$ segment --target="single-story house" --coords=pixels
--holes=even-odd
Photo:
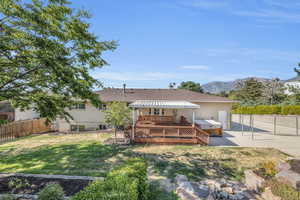
[[[77,130],[78,128],[87,130],[98,129],[104,129],[106,126],[104,119],[105,114],[103,112],[106,108],[106,103],[117,101],[126,102],[132,108],[136,110],[136,119],[140,116],[144,115],[165,116],[173,116],[177,122],[183,115],[187,120],[188,122],[192,122],[193,114],[195,120],[213,120],[221,122],[224,129],[230,128],[230,120],[229,120],[231,108],[233,101],[227,98],[190,91],[182,89],[128,89],[125,88],[121,89],[110,88],[95,92],[99,94],[100,98],[103,103],[100,108],[96,108],[89,103],[84,104],[80,103],[68,112],[75,118],[69,123],[62,119],[57,120],[57,128],[61,131]],[[159,103],[161,105],[154,106]]]
[[[218,96],[200,93],[182,89],[132,89],[123,87],[122,89],[116,88],[108,88],[96,92],[103,103],[99,109],[95,107],[90,103],[79,103],[69,110],[74,119],[68,122],[63,119],[57,119],[54,123],[57,130],[64,132],[86,130],[94,130],[105,129],[108,127],[105,121],[105,112],[107,103],[115,101],[126,102],[128,106],[132,109],[132,116],[133,120],[132,129],[132,134],[143,138],[156,131],[158,134],[159,130],[163,136],[182,135],[183,138],[188,134],[194,134],[194,129],[190,129],[196,125],[199,129],[213,129],[217,130],[226,129],[230,129],[230,113],[233,101],[227,98]],[[16,119],[26,116],[26,120],[31,117],[36,118],[38,114],[31,110],[27,112],[16,111],[15,115]],[[165,124],[174,129],[166,129]],[[218,130],[216,134],[222,134]]]

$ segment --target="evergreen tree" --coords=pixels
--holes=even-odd
[[[181,82],[181,83],[178,87],[178,89],[186,89],[192,91],[203,93],[204,92],[200,84],[198,83],[196,83],[192,81],[187,81],[185,82]]]
[[[236,95],[237,100],[241,101],[242,104],[251,105],[256,105],[261,103],[262,101],[264,86],[262,82],[260,82],[253,78],[250,78],[250,79],[243,82],[240,82],[238,88]]]

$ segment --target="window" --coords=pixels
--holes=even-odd
[[[107,105],[106,104],[102,104],[99,106],[99,110],[106,110],[107,109]]]
[[[71,125],[71,131],[84,131],[85,130],[85,126],[83,125]]]
[[[85,104],[83,103],[78,103],[74,105],[70,108],[73,109],[83,109],[84,111],[85,107]]]
[[[162,116],[165,115],[165,110],[163,109],[162,108],[161,113]]]
[[[102,130],[106,130],[107,129],[106,125],[101,124],[100,126],[99,124],[99,129]]]
[[[153,114],[155,115],[159,115],[160,113],[160,109],[154,108]]]
[[[78,103],[78,109],[85,109],[85,104],[84,103],[80,103],[79,105]]]
[[[151,108],[149,108],[149,115],[151,115]]]

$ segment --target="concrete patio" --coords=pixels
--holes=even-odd
[[[210,138],[210,146],[226,146],[230,147],[234,146],[241,147],[258,147],[275,148],[280,150],[283,152],[296,157],[300,157],[300,136],[291,136],[273,135],[272,133],[264,132],[254,132],[254,137],[252,140],[252,133],[248,131],[242,135],[242,131],[225,131],[223,137],[214,137]]]

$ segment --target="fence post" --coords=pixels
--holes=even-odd
[[[241,126],[242,130],[242,137],[244,134],[244,115],[240,115],[242,116],[241,121],[241,125],[242,127]]]
[[[273,130],[273,134],[276,135],[276,116],[274,114],[274,122],[273,126],[274,124]]]
[[[252,136],[252,140],[254,140],[254,121],[252,113],[251,116],[251,126]]]
[[[299,136],[299,130],[298,125],[299,127],[298,122],[298,116],[296,114],[296,135]]]

